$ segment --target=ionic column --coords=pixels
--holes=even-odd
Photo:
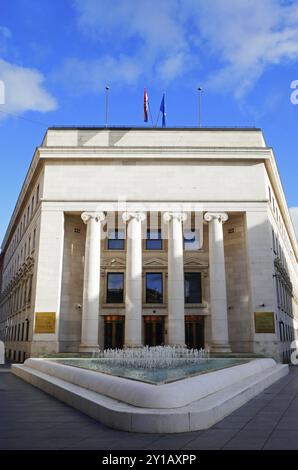
[[[126,237],[127,243],[126,266],[126,275],[125,314],[125,347],[138,347],[142,345],[142,228],[141,223],[145,220],[146,216],[144,212],[125,212],[122,216],[123,220],[127,223],[127,233]]]
[[[184,292],[184,271],[183,252],[184,248],[183,237],[182,222],[186,220],[187,216],[185,213],[177,212],[169,212],[164,214],[164,219],[168,224],[168,344],[173,346],[176,345],[185,345],[185,329],[184,306],[185,301]]]
[[[230,352],[231,350],[229,343],[228,328],[227,303],[225,267],[223,233],[223,223],[228,220],[228,215],[224,213],[207,212],[203,218],[209,223],[209,265],[210,287],[211,326],[212,334],[212,343],[211,348],[212,352]]]
[[[101,223],[105,218],[104,212],[85,212],[80,216],[87,226],[86,236],[85,253],[84,273],[83,294],[82,317],[82,325],[80,351],[92,351],[98,348],[99,305],[100,285],[100,258],[101,236]]]

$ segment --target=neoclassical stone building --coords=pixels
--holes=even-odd
[[[35,153],[2,244],[0,259],[0,334],[5,343],[7,355],[16,361],[22,361],[25,357],[48,353],[90,351],[98,348],[166,344],[185,344],[189,347],[210,347],[213,352],[249,352],[262,353],[285,361],[289,359],[291,341],[298,337],[298,248],[272,149],[266,146],[261,129],[200,129],[50,128]]]

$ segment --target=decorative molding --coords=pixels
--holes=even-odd
[[[106,260],[102,263],[102,267],[104,268],[115,267],[125,267],[126,265],[126,260],[121,258],[114,257]]]
[[[209,265],[207,262],[200,261],[195,258],[192,257],[184,260],[184,267],[191,267],[203,269],[208,269]]]
[[[204,220],[208,222],[210,222],[214,220],[217,220],[222,223],[226,222],[228,219],[228,214],[225,212],[206,212],[204,216]]]
[[[146,213],[144,212],[139,212],[135,211],[137,212],[124,212],[122,215],[122,217],[123,221],[127,223],[128,222],[132,219],[134,218],[135,219],[139,222],[143,222],[146,218]]]
[[[105,213],[103,212],[84,212],[81,214],[81,218],[86,225],[89,221],[89,220],[93,219],[97,222],[101,222],[105,220]]]
[[[183,222],[186,221],[187,217],[187,214],[188,213],[180,211],[182,212],[165,212],[163,215],[163,219],[165,222],[169,222],[173,219],[177,219],[179,222]]]
[[[167,267],[168,265],[167,261],[159,258],[151,258],[143,262],[143,266],[146,267]]]

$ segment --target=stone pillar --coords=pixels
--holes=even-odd
[[[80,351],[92,351],[98,348],[99,305],[100,285],[100,258],[101,236],[101,223],[105,218],[104,212],[85,212],[80,216],[87,226],[86,236],[84,274],[83,293],[82,318],[82,325]]]
[[[164,214],[164,219],[168,224],[168,342],[170,346],[181,345],[185,345],[185,327],[184,306],[185,302],[184,289],[184,267],[183,254],[184,248],[182,222],[186,220],[187,216],[185,213],[179,212],[168,212]]]
[[[228,220],[228,215],[224,213],[207,212],[203,219],[209,223],[209,265],[210,287],[211,326],[212,332],[212,341],[211,348],[212,352],[219,353],[232,351],[229,344],[228,329],[227,304],[226,285],[223,234],[223,223]]]
[[[124,343],[126,347],[138,347],[142,346],[142,228],[141,223],[145,220],[146,216],[144,212],[125,212],[122,216],[123,220],[127,223],[127,232],[126,236],[127,246],[126,263],[125,310],[125,341]]]

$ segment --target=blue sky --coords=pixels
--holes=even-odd
[[[0,0],[0,78],[5,84],[5,104],[0,104],[0,147],[1,169],[0,202],[0,239],[2,239],[35,148],[40,143],[48,125],[104,125],[104,89],[107,82],[110,86],[110,125],[143,125],[143,88],[147,87],[152,111],[156,117],[163,91],[167,94],[167,125],[172,126],[196,126],[198,121],[197,86],[203,86],[202,121],[205,126],[255,126],[263,128],[267,144],[273,147],[289,206],[298,227],[298,157],[297,152],[298,106],[291,103],[291,83],[298,78],[298,1],[254,0],[94,0]]]

